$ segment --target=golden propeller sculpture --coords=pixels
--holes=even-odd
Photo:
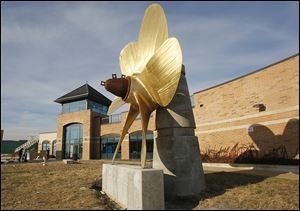
[[[165,107],[168,105],[174,96],[180,79],[182,64],[182,55],[180,46],[178,41],[175,37],[168,38],[168,34],[167,21],[162,7],[158,4],[152,4],[146,9],[137,41],[129,43],[121,50],[119,60],[122,77],[118,79],[115,73],[111,79],[101,82],[101,85],[104,85],[106,90],[117,96],[109,107],[108,114],[109,115],[125,103],[129,103],[130,107],[126,121],[122,131],[120,139],[114,153],[112,163],[115,159],[124,138],[133,122],[140,112],[141,115],[142,127],[141,167],[145,168],[146,158],[146,135],[150,116],[152,112],[160,106]]]

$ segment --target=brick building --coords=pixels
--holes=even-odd
[[[198,92],[193,94],[194,102],[193,108],[196,124],[195,131],[199,141],[201,151],[215,150],[216,151],[225,149],[229,152],[236,151],[240,154],[250,147],[256,148],[261,156],[281,147],[289,158],[299,158],[299,53],[290,57],[248,74]],[[127,116],[128,111],[110,116],[105,115],[111,101],[86,84],[54,101],[62,104],[62,111],[58,116],[58,123],[56,143],[56,158],[71,158],[76,151],[81,159],[111,159]],[[140,158],[141,136],[141,121],[138,117],[131,127],[121,147],[118,157],[125,160]],[[153,141],[155,137],[155,112],[153,112],[148,128],[147,143],[148,159],[152,158]],[[39,149],[41,151],[44,138],[40,136]]]

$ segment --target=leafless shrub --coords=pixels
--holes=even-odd
[[[259,153],[259,150],[255,147],[253,143],[249,144],[241,144],[237,143],[232,147],[221,147],[217,150],[216,147],[207,149],[201,152],[203,162],[216,163],[246,163],[269,164],[284,164],[299,165],[299,159],[292,159],[289,155],[284,145],[282,145],[277,148],[273,148],[271,152],[263,153],[264,152]]]

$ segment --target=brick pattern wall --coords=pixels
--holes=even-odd
[[[195,102],[194,113],[197,127],[196,132],[200,142],[200,147],[202,151],[214,148],[228,147],[232,147],[237,143],[248,145],[252,143],[260,150],[260,154],[262,155],[281,145],[285,146],[290,156],[295,158],[299,153],[299,128],[298,130],[299,120],[299,56],[295,56],[286,60],[249,75],[222,85],[200,92],[194,94]],[[267,110],[259,112],[258,108],[253,106],[256,104],[264,104]]]
[[[196,109],[194,113],[198,124],[220,120],[248,115],[257,113],[258,109],[252,106],[261,102],[266,105],[266,111],[270,111],[284,108],[292,106],[299,105],[299,99],[298,95],[299,91],[299,55],[290,59],[250,75],[214,88],[201,92],[195,93],[194,97],[195,107]],[[203,106],[200,110],[201,103]]]

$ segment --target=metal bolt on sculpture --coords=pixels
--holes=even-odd
[[[166,107],[171,101],[175,94],[181,74],[182,64],[182,52],[178,41],[175,37],[168,38],[168,32],[167,21],[163,10],[161,6],[157,4],[151,4],[145,12],[137,41],[129,43],[121,50],[119,60],[122,77],[118,79],[116,74],[113,74],[111,79],[101,82],[105,89],[117,96],[113,101],[108,110],[108,116],[121,106],[126,103],[130,104],[129,112],[117,146],[115,150],[112,161],[113,163],[124,138],[133,122],[139,113],[141,114],[142,126],[141,166],[145,169],[146,157],[146,133],[151,113],[159,107]]]

